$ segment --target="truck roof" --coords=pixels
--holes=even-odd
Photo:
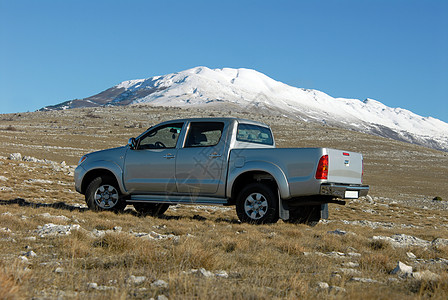
[[[170,120],[159,124],[178,122],[228,122],[235,121],[239,123],[241,123],[257,125],[265,127],[270,127],[269,125],[256,121],[245,119],[233,117],[210,117],[206,118],[187,118]]]

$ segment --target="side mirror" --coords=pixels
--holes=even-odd
[[[136,148],[136,139],[133,137],[129,139],[128,141],[128,145],[132,151],[133,150]]]

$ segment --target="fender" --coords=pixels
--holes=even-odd
[[[87,171],[83,165],[84,173],[85,174],[81,174],[83,183],[85,178],[89,173],[102,170],[106,170],[111,172],[115,177],[119,186],[120,190],[122,194],[127,195],[128,193],[124,186],[122,178],[123,178],[123,171],[121,167],[116,163],[112,161],[102,160],[97,160],[88,163],[88,167]]]
[[[265,172],[269,174],[273,177],[277,184],[279,191],[281,199],[287,199],[291,197],[290,193],[289,184],[286,176],[280,167],[272,163],[263,161],[251,161],[243,163],[245,164],[241,167],[229,166],[229,171],[228,178],[227,182],[226,195],[232,197],[232,189],[235,182],[239,176],[245,173],[249,172],[258,171]]]

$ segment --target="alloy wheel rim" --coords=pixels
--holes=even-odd
[[[96,203],[100,208],[105,209],[109,209],[114,207],[117,203],[119,199],[119,195],[118,192],[115,187],[114,187],[110,185],[101,185],[95,192],[94,198]]]
[[[244,206],[245,212],[251,219],[256,220],[261,219],[267,213],[268,207],[268,202],[264,195],[260,193],[252,193],[245,199]]]

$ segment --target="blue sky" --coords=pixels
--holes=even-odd
[[[392,0],[250,1],[239,0],[213,1],[89,0],[39,0],[0,0],[0,113],[31,111],[68,100],[91,96],[125,80],[144,78],[171,73],[198,66],[244,68],[251,68],[292,86],[316,89],[335,97],[363,99],[373,98],[389,106],[405,108],[423,116],[432,116],[448,122],[448,0]]]

